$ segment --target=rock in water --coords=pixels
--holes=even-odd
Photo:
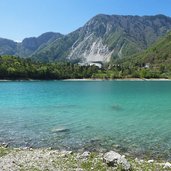
[[[126,158],[120,155],[120,154],[113,151],[111,151],[106,153],[105,152],[103,159],[107,164],[107,165],[112,167],[120,165],[122,166],[123,170],[130,170],[131,166],[129,162],[125,159]]]
[[[62,127],[60,128],[56,128],[52,129],[53,134],[54,133],[61,132],[67,132],[71,131],[67,128]]]
[[[122,110],[122,107],[120,105],[114,104],[113,103],[112,108],[113,110],[118,111]]]

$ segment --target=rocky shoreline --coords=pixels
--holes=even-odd
[[[171,163],[169,162],[150,160],[146,160],[135,158],[128,156],[122,155],[114,151],[110,151],[105,153],[84,151],[82,152],[63,151],[48,149],[49,148],[43,149],[21,148],[10,148],[2,146],[0,148],[0,170],[3,171],[46,171],[66,171],[70,170],[77,171],[85,171],[89,170],[98,171],[107,171],[120,170],[140,171],[149,170],[153,171],[171,170]]]

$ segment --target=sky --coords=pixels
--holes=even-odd
[[[45,32],[53,31],[54,32],[59,32],[63,34],[69,33],[84,25],[89,19],[98,14],[106,14],[113,15],[111,14],[126,15],[150,15],[163,14],[171,17],[171,0],[0,0],[0,23],[1,21],[0,30],[0,37],[11,39],[16,41],[20,41],[27,37],[38,36]]]

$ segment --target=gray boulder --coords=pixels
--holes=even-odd
[[[116,167],[121,165],[122,169],[125,170],[129,170],[131,169],[131,165],[130,164],[125,158],[125,157],[120,155],[120,154],[113,151],[112,151],[105,153],[103,159],[106,164],[111,167]]]
[[[126,159],[127,158],[122,157],[118,160],[118,164],[121,164],[124,171],[125,169],[126,171],[131,169],[131,165],[130,164]]]

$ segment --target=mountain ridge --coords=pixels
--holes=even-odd
[[[40,43],[38,42],[40,36],[36,38],[27,38],[22,41],[22,43],[10,42],[10,46],[5,45],[1,46],[1,38],[0,41],[0,55],[4,54],[7,55],[15,55],[26,58],[30,57],[35,60],[49,62],[57,61],[61,60],[68,61],[82,61],[80,62],[95,61],[108,62],[117,59],[121,59],[142,51],[147,48],[151,45],[162,36],[166,34],[171,28],[171,18],[167,16],[160,14],[153,16],[112,15],[98,14],[91,19],[84,25],[76,30],[66,35],[50,32],[48,38]],[[4,47],[6,51],[3,51]]]
[[[48,43],[52,42],[57,39],[63,36],[62,34],[53,32],[46,32],[37,37],[33,37],[25,38],[21,41],[23,42],[18,42],[8,39],[4,38],[0,38],[0,55],[12,55],[19,56],[25,58],[31,57],[32,54],[37,50],[42,47],[47,45]]]
[[[96,61],[109,62],[113,58],[121,58],[126,57],[138,52],[142,51],[148,47],[171,29],[171,18],[163,15],[149,16],[139,17],[141,16],[133,16],[107,15],[101,14],[97,15],[90,20],[82,27],[73,32],[72,32],[58,40],[53,42],[49,47],[35,53],[34,56],[35,59],[49,61],[64,60],[68,60],[70,61],[75,60],[79,60],[83,62],[92,61]]]

